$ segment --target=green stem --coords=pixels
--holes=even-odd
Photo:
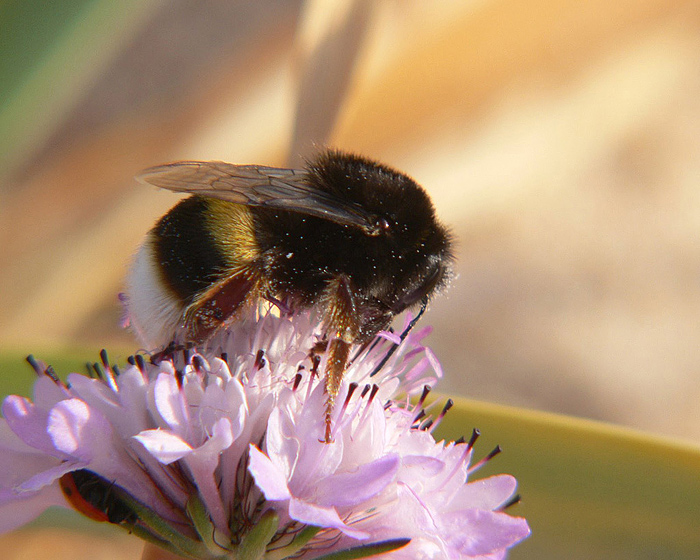
[[[263,514],[258,522],[244,535],[238,548],[238,556],[239,560],[259,560],[264,557],[267,545],[274,536],[279,526],[279,517],[277,513],[272,510],[268,510]]]
[[[144,525],[142,536],[148,541],[183,555],[198,559],[213,557],[201,542],[182,535],[180,531],[173,527],[147,507],[126,492],[120,492],[120,497],[138,517],[138,522]],[[146,538],[145,532],[150,533],[151,538]],[[162,542],[167,543],[164,547]]]
[[[194,525],[196,530],[209,552],[208,558],[234,558],[237,556],[232,551],[225,549],[216,542],[214,538],[216,529],[210,518],[205,505],[195,492],[188,500],[186,507],[187,512]]]

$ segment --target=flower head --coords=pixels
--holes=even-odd
[[[116,523],[165,548],[193,558],[318,558],[335,551],[350,549],[359,557],[385,551],[390,558],[504,558],[506,550],[530,534],[527,522],[501,511],[514,494],[516,480],[506,474],[468,482],[474,442],[436,442],[431,432],[443,415],[431,418],[424,411],[426,388],[441,376],[439,364],[421,341],[427,329],[402,336],[384,332],[369,346],[357,349],[345,373],[333,418],[333,443],[324,443],[324,354],[309,350],[323,346],[317,320],[311,312],[290,317],[252,315],[216,335],[204,353],[178,351],[154,364],[137,355],[122,369],[110,365],[104,353],[92,377],[72,373],[64,384],[41,364],[33,401],[13,395],[4,399],[0,432],[3,465],[0,471],[0,530],[9,530],[31,519],[50,505],[72,506],[93,518]]]

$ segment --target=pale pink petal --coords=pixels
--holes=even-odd
[[[41,376],[36,381],[33,390],[32,399],[34,403],[39,409],[48,410],[56,403],[71,396],[65,386],[57,384],[47,376]]]
[[[464,554],[472,556],[490,554],[496,551],[510,547],[530,535],[530,530],[525,519],[511,516],[500,512],[495,512],[478,509],[468,509],[462,511],[443,514],[441,520],[445,540],[454,548]]]
[[[52,465],[39,471],[37,468],[40,465],[31,465],[34,467],[31,471],[27,471],[25,480],[13,488],[18,491],[37,491],[53,484],[63,475],[74,470],[88,466],[84,463],[72,462],[60,462],[62,463]],[[38,472],[34,476],[29,476],[31,472]]]
[[[267,425],[266,446],[265,446],[269,459],[275,464],[279,471],[285,473],[286,476],[291,478],[295,468],[296,462],[299,456],[299,449],[300,445],[299,441],[295,436],[295,428],[294,423],[288,414],[286,414],[279,408],[274,408],[270,414]]]
[[[48,413],[24,397],[12,395],[5,398],[2,407],[2,413],[8,427],[24,442],[31,447],[50,453],[55,450],[51,439],[46,432],[46,428]]]
[[[233,442],[233,436],[231,432],[231,422],[226,418],[222,418],[214,424],[212,435],[205,443],[183,459],[189,468],[200,495],[214,523],[219,527],[227,527],[227,519],[214,473],[218,466],[221,452],[229,447]]]
[[[119,431],[123,436],[134,435],[146,429],[155,428],[147,406],[149,385],[141,372],[134,366],[130,366],[118,377],[119,393]]]
[[[248,469],[254,477],[256,484],[263,492],[268,500],[285,500],[290,498],[291,494],[287,485],[287,479],[285,473],[277,466],[264,454],[254,446],[250,444],[249,451],[249,462]]]
[[[89,408],[85,402],[79,399],[72,399],[59,402],[50,412],[46,429],[56,449],[81,459],[88,461],[101,454],[108,454],[112,446],[112,426],[98,411]]]
[[[38,516],[51,506],[67,506],[65,498],[57,485],[44,487],[40,492],[29,492],[19,495],[10,493],[6,490],[0,490],[0,533],[7,532],[22,526]]]
[[[515,491],[517,486],[517,482],[515,478],[509,475],[497,475],[484,479],[480,479],[463,486],[456,492],[450,506],[457,508],[463,504],[468,504],[470,508],[484,509],[489,510],[495,510],[502,506],[507,500],[511,498]]]
[[[154,399],[156,408],[162,419],[168,427],[176,433],[187,439],[189,434],[190,426],[189,418],[183,396],[179,388],[177,380],[174,375],[170,375],[162,373],[157,376],[154,387]]]
[[[289,514],[292,519],[314,526],[332,528],[338,529],[348,536],[357,539],[366,539],[370,536],[367,532],[351,528],[342,521],[334,508],[327,508],[308,503],[298,499],[292,498],[289,503]]]
[[[152,455],[157,458],[159,462],[167,465],[184,457],[192,452],[192,447],[180,437],[167,430],[157,429],[146,430],[134,436],[134,439],[140,442],[148,451]]]
[[[400,460],[397,454],[389,454],[373,462],[362,465],[352,472],[342,472],[322,479],[316,484],[315,493],[320,497],[317,502],[319,505],[340,507],[353,506],[372,498],[384,490],[388,485],[394,481],[400,464]]]

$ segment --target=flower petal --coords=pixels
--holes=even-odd
[[[188,439],[190,425],[186,405],[175,376],[162,373],[157,376],[154,386],[153,395],[156,409],[166,426],[184,438]]]
[[[373,462],[359,466],[354,472],[341,472],[318,481],[315,492],[321,497],[318,501],[320,505],[342,507],[353,506],[370,499],[378,494],[394,481],[400,464],[400,460],[397,454],[389,454]]]
[[[305,502],[296,498],[291,498],[289,505],[289,514],[292,519],[314,526],[325,528],[334,528],[355,539],[366,539],[370,536],[367,532],[352,528],[346,525],[339,517],[337,511],[333,508],[328,508],[319,506]]]
[[[13,494],[5,490],[0,491],[0,534],[17,528],[34,519],[51,506],[67,506],[66,501],[57,484],[43,488],[40,492],[30,492],[19,495]]]
[[[112,427],[102,414],[91,408],[82,400],[75,398],[58,402],[49,413],[46,430],[50,436],[56,449],[78,458],[88,461],[100,453],[107,454],[111,446]]]
[[[228,418],[221,418],[214,425],[212,434],[205,443],[184,458],[201,497],[214,523],[220,527],[227,527],[227,520],[217,483],[214,474],[218,466],[220,454],[232,444],[233,438],[231,431],[231,423]]]
[[[446,541],[457,550],[470,556],[475,556],[489,554],[512,546],[525,538],[530,534],[530,530],[525,519],[511,516],[500,512],[495,512],[478,509],[469,509],[456,512],[447,513],[441,516],[442,526]]]
[[[47,418],[48,414],[26,398],[15,395],[11,395],[5,398],[2,407],[2,413],[8,426],[24,443],[36,449],[51,453],[55,451],[54,446],[46,431]]]
[[[517,482],[515,478],[509,475],[497,475],[484,479],[479,479],[461,487],[455,494],[450,504],[457,508],[464,504],[469,504],[469,507],[474,508],[490,510],[495,510],[502,506],[514,493],[517,486]]]
[[[291,494],[287,485],[287,481],[285,473],[264,454],[253,445],[249,445],[249,462],[248,469],[254,477],[256,484],[263,492],[268,500],[285,500],[291,498]]]
[[[133,437],[138,441],[155,457],[162,463],[167,465],[184,457],[192,452],[192,447],[180,437],[167,430],[159,429],[153,429],[151,430],[145,430]]]

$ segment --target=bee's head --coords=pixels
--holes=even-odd
[[[381,265],[387,269],[386,275],[392,278],[392,289],[398,312],[418,302],[445,284],[449,277],[451,264],[453,260],[451,235],[436,217],[433,205],[426,191],[408,176],[384,165],[362,157],[333,151],[323,152],[309,167],[315,186],[343,200],[358,206],[371,215],[373,226],[366,234],[371,240],[370,245]]]

